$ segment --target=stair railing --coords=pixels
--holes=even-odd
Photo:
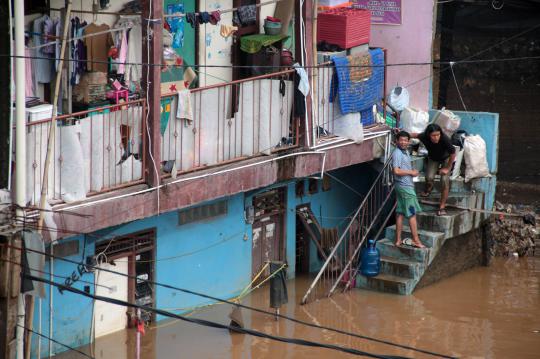
[[[391,173],[391,164],[392,154],[386,158],[384,165],[350,221],[327,257],[321,268],[302,299],[301,305],[318,298],[331,296],[341,283],[348,289],[355,280],[356,271],[355,264],[361,246],[380,220],[385,208],[391,199],[394,188]],[[340,258],[339,262],[347,264],[333,267],[334,258]]]

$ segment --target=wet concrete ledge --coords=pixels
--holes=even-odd
[[[418,283],[415,289],[421,288],[475,267],[489,264],[489,252],[485,243],[482,226],[481,226],[459,236],[447,239],[438,254],[428,267]]]

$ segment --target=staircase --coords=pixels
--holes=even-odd
[[[480,213],[471,211],[447,208],[447,216],[437,216],[436,211],[438,207],[422,204],[424,211],[417,214],[420,241],[428,248],[422,249],[405,246],[394,246],[396,229],[394,225],[387,227],[385,231],[385,238],[378,241],[377,246],[381,255],[381,273],[375,277],[368,278],[358,274],[356,280],[356,286],[360,288],[405,295],[411,294],[422,277],[447,240],[470,231],[478,227],[483,217]],[[472,191],[470,186],[460,179],[452,181],[451,190],[447,204],[470,208],[483,208],[484,193]],[[418,199],[437,203],[441,194],[435,190],[430,197]],[[410,230],[405,219],[402,238],[412,237]],[[424,183],[420,181],[417,185],[417,194],[424,189]]]

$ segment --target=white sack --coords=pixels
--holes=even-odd
[[[361,121],[360,113],[349,113],[344,115],[340,114],[335,118],[334,123],[334,127],[333,131],[335,135],[351,139],[357,143],[361,143],[364,139],[363,128]]]
[[[420,133],[424,131],[427,126],[429,122],[429,115],[427,112],[416,109],[411,107],[407,107],[401,112],[400,118],[401,128],[406,131],[410,133]]]
[[[394,108],[398,111],[403,111],[405,108],[409,106],[409,94],[406,88],[400,87],[401,88],[401,92],[397,90],[398,88],[399,87],[394,87],[388,96],[388,103]]]
[[[464,150],[463,150],[458,146],[454,146],[456,150],[456,158],[454,162],[454,166],[452,172],[450,176],[450,179],[455,179],[459,177],[460,175],[460,171],[461,165],[464,155]]]
[[[59,126],[59,135],[61,139],[61,154],[62,158],[61,167],[61,197],[64,202],[70,203],[86,199],[85,176],[84,159],[82,147],[79,135],[81,129],[81,125],[71,125],[69,126]]]
[[[451,111],[447,110],[443,108],[443,109],[437,112],[434,117],[433,123],[438,124],[446,135],[451,138],[455,131],[459,128],[461,119]]]
[[[478,134],[473,136],[466,136],[464,143],[464,155],[466,164],[465,177],[465,182],[467,182],[474,178],[485,177],[489,176],[489,170],[487,160],[486,143]]]

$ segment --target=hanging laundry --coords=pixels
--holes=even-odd
[[[217,24],[221,19],[221,14],[219,10],[211,12],[210,19],[210,23],[213,25],[217,25]]]
[[[25,97],[33,97],[35,92],[34,84],[33,79],[33,73],[31,57],[31,50],[27,48],[25,48],[25,85]]]
[[[220,35],[225,38],[227,38],[232,35],[232,34],[238,30],[238,27],[236,26],[222,24],[220,28]]]
[[[304,68],[303,68],[297,63],[296,62],[293,66],[295,69],[300,78],[298,86],[298,90],[305,96],[307,96],[309,92],[310,88],[308,77],[308,76]]]
[[[32,62],[32,66],[34,73],[34,87],[37,88],[37,83],[50,83],[52,79],[54,61],[47,58],[51,55],[44,52],[45,46],[40,48],[34,49],[33,54],[34,58]],[[47,38],[43,38],[43,30],[45,21],[50,21],[49,16],[45,15],[34,20],[33,25],[33,33],[32,40],[34,46],[39,46],[47,42]]]
[[[118,74],[124,74],[125,72],[125,64],[127,56],[128,48],[127,34],[127,30],[123,30],[125,31],[122,31],[122,37],[120,47],[120,52],[119,50],[117,61],[119,64],[117,71]]]
[[[193,13],[189,12],[191,13],[186,13],[185,16],[186,21],[190,24],[192,28],[195,28],[197,23],[197,18],[196,13]]]
[[[108,71],[107,55],[109,47],[114,45],[112,37],[110,33],[105,33],[84,38],[87,49],[88,65],[88,71],[95,71],[107,73]],[[98,25],[94,24],[89,24],[84,30],[84,35],[90,35],[110,30],[109,25],[105,24]]]
[[[182,48],[184,43],[184,17],[179,16],[175,17],[169,17],[166,23],[169,29],[173,36],[172,43],[172,48]],[[167,13],[169,14],[184,13],[184,4],[170,4],[167,8]],[[194,26],[192,23],[192,27]]]
[[[129,35],[127,57],[127,62],[124,77],[126,84],[130,81],[139,82],[142,76],[142,65],[139,64],[142,63],[142,29],[141,24],[139,19],[138,22],[133,22],[133,27],[129,31]]]
[[[207,12],[200,12],[198,15],[198,20],[199,24],[206,24],[210,22],[211,18],[210,14]]]
[[[248,26],[256,23],[256,19],[257,11],[256,5],[248,5],[246,6],[240,6],[237,10],[238,17],[241,25],[244,26]]]
[[[191,92],[187,89],[178,91],[178,97],[177,108],[176,119],[186,119],[192,122],[193,118],[191,100]]]

